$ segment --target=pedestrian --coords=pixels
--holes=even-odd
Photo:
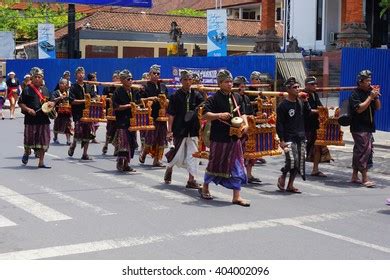
[[[24,77],[24,79],[22,83],[21,88],[23,91],[31,82],[31,76],[30,74],[26,74]]]
[[[132,116],[131,103],[140,104],[140,95],[139,91],[132,88],[132,75],[126,68],[119,73],[120,80],[123,85],[115,90],[113,97],[113,103],[116,119],[115,123],[116,127],[116,132],[113,141],[113,143],[117,151],[117,170],[123,172],[131,172],[135,170],[129,166],[130,162],[134,155],[136,147],[138,147],[136,139],[136,131],[129,131],[130,123],[130,119]]]
[[[44,74],[43,70],[37,67],[33,67],[30,72],[33,81],[24,89],[18,102],[21,109],[25,116],[24,119],[24,154],[22,158],[22,163],[26,165],[28,162],[29,157],[32,148],[35,151],[37,156],[39,157],[38,168],[52,168],[45,165],[44,160],[45,152],[48,150],[50,141],[50,121],[48,115],[43,112],[42,106],[49,98],[49,93],[47,89],[43,84],[43,80]],[[50,102],[50,107],[54,108],[54,103]]]
[[[99,89],[97,85],[95,84],[88,84],[89,92],[93,100],[99,99]],[[87,80],[89,81],[96,82],[97,80],[97,72],[87,73]],[[99,122],[94,122],[92,123],[93,133],[95,135],[97,135],[97,131],[99,127]],[[99,143],[96,138],[95,138],[91,140],[91,143],[98,144],[100,144]]]
[[[0,76],[0,116],[3,121],[5,119],[3,113],[3,106],[5,102],[7,94],[7,85],[4,79],[6,77],[4,76]]]
[[[375,131],[375,112],[381,108],[380,95],[379,90],[372,87],[371,84],[372,73],[368,70],[362,70],[357,77],[357,87],[352,93],[349,99],[351,118],[350,130],[354,141],[352,164],[353,170],[351,181],[353,183],[363,184],[366,187],[371,188],[375,186],[374,182],[369,180],[368,175],[368,161],[372,153],[372,135]],[[362,175],[362,180],[360,180],[358,175],[359,171]]]
[[[293,193],[302,193],[299,189],[294,187],[295,176],[299,173],[305,181],[305,156],[306,152],[305,141],[305,133],[304,120],[307,119],[311,111],[307,95],[302,95],[299,98],[299,88],[300,86],[295,77],[289,77],[284,84],[289,95],[277,106],[277,114],[276,129],[280,142],[280,147],[285,151],[285,166],[281,169],[282,175],[278,178],[277,185],[280,191],[285,191]],[[290,174],[287,188],[285,188],[285,183],[288,172]]]
[[[96,137],[93,132],[92,123],[88,122],[82,122],[81,119],[83,115],[83,111],[85,108],[85,94],[89,92],[89,87],[85,82],[84,84],[85,71],[83,67],[78,67],[75,72],[76,74],[76,82],[71,86],[69,94],[69,98],[72,108],[72,115],[75,129],[74,134],[73,142],[69,148],[68,153],[69,157],[73,157],[74,151],[78,142],[81,142],[81,147],[83,150],[81,160],[89,160],[93,159],[88,155],[89,142]]]
[[[14,119],[15,117],[15,110],[16,104],[18,101],[19,96],[22,90],[21,87],[20,83],[18,79],[15,74],[16,73],[12,71],[8,73],[8,79],[6,80],[7,88],[7,97],[10,103],[10,119]]]
[[[203,187],[199,191],[202,199],[213,199],[209,190],[209,184],[212,182],[233,190],[232,203],[249,208],[250,203],[242,198],[240,194],[241,186],[247,183],[247,176],[245,170],[244,161],[241,142],[239,138],[230,135],[231,119],[240,115],[240,109],[244,107],[243,100],[241,96],[237,93],[232,93],[232,85],[233,79],[231,73],[227,70],[220,70],[217,75],[218,86],[221,88],[215,94],[207,99],[204,106],[204,118],[211,121],[209,161],[206,170]],[[247,120],[244,111],[241,116],[246,127],[247,127]]]
[[[164,149],[167,144],[166,140],[167,132],[167,121],[156,120],[159,118],[160,103],[159,105],[158,97],[161,93],[168,97],[168,91],[164,83],[160,81],[161,65],[151,65],[149,73],[151,79],[147,82],[143,93],[143,97],[153,101],[152,108],[152,116],[154,120],[155,130],[146,131],[144,135],[145,139],[144,147],[140,155],[139,160],[143,164],[145,161],[146,155],[150,154],[153,159],[153,167],[165,167],[161,161],[164,153]]]
[[[164,178],[166,184],[172,183],[171,182],[173,168],[175,165],[182,168],[186,168],[188,172],[188,180],[185,188],[199,189],[200,187],[195,178],[197,176],[199,163],[199,159],[193,157],[193,153],[197,152],[198,148],[198,141],[200,125],[198,115],[198,108],[204,101],[203,96],[197,91],[191,88],[193,80],[192,71],[182,70],[180,74],[180,79],[182,87],[176,91],[174,95],[171,96],[167,112],[168,116],[168,128],[167,137],[170,142],[173,139],[174,148],[169,150],[166,154],[166,157],[168,162]]]
[[[311,110],[308,119],[305,120],[305,133],[307,142],[306,143],[306,158],[308,162],[313,162],[313,168],[310,176],[327,177],[323,172],[319,171],[319,163],[326,162],[330,162],[331,158],[329,150],[326,146],[315,145],[317,138],[317,130],[320,126],[318,108],[323,106],[317,92],[317,80],[315,76],[310,76],[305,79],[305,89],[303,90],[308,96],[308,100]]]
[[[56,102],[57,106],[56,106],[58,113],[57,117],[54,121],[53,131],[54,135],[53,141],[55,144],[59,144],[58,138],[58,134],[65,134],[66,138],[66,145],[70,146],[71,142],[70,138],[72,134],[73,136],[72,119],[71,121],[72,114],[69,102],[69,90],[68,86],[69,84],[67,79],[63,78],[59,81],[59,89],[53,92],[50,97],[51,101]],[[69,108],[69,110],[58,110],[62,106]]]

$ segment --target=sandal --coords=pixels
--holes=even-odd
[[[201,184],[197,183],[196,180],[192,180],[194,181],[187,181],[186,188],[193,189],[201,189],[201,187],[202,189]]]
[[[165,167],[165,165],[164,165],[160,162],[156,162],[158,163],[153,163],[152,167],[153,166],[154,167]]]
[[[29,155],[28,154],[24,154],[22,158],[22,163],[26,165],[27,164],[29,159]]]
[[[42,165],[38,165],[38,168],[51,169],[51,167],[50,166]]]
[[[136,170],[131,167],[127,165],[127,167],[126,165],[123,169],[124,172],[136,172]]]
[[[243,200],[239,200],[235,201],[232,201],[232,204],[234,204],[245,207],[250,207],[250,202]]]
[[[327,177],[327,175],[326,175],[320,171],[314,173],[312,173],[311,176],[318,177]]]
[[[374,188],[375,187],[375,183],[371,181],[367,181],[361,184],[368,188]]]
[[[146,154],[142,153],[141,153],[139,157],[139,162],[143,164],[145,163]]]
[[[73,157],[75,148],[75,146],[70,146],[68,150],[68,155],[69,157]]]
[[[349,181],[350,183],[357,184],[362,184],[362,181],[358,179]]]
[[[205,193],[203,192],[203,188],[199,188],[198,191],[200,195],[201,198],[207,200],[212,200],[213,198],[210,193]]]
[[[283,178],[279,177],[278,179],[277,186],[279,189],[279,190],[283,192],[284,191],[285,191],[284,185],[281,183],[281,179]]]
[[[106,146],[105,145],[102,149],[102,153],[104,156],[107,152],[108,151],[108,147]]]
[[[172,179],[172,168],[167,168],[165,173],[164,176],[164,181],[166,184],[170,184]]]
[[[93,160],[91,159],[93,158],[88,155],[83,155],[81,158],[81,160]]]
[[[249,177],[248,179],[248,183],[253,184],[257,183],[261,183],[262,181],[258,178],[251,176],[253,177]]]
[[[302,193],[300,190],[294,187],[289,187],[291,188],[287,188],[285,191],[287,192],[299,194]]]

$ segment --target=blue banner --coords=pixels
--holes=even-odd
[[[135,7],[142,7],[151,8],[152,6],[152,0],[33,0],[33,2],[61,3],[78,4],[91,5],[114,6]]]
[[[207,53],[208,56],[227,56],[227,13],[226,9],[219,9],[217,10],[207,10]]]

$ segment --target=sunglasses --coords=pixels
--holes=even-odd
[[[125,79],[128,81],[132,81],[133,79],[129,77],[130,78]]]
[[[152,72],[153,75],[160,75],[160,73],[156,72]]]

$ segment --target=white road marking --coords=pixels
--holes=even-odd
[[[1,215],[0,216],[0,227],[4,227],[13,226],[17,225],[17,224],[8,219]]]
[[[40,203],[33,200],[10,189],[0,184],[0,199],[2,199],[13,205],[22,209],[25,211],[46,222],[72,219],[72,218],[57,211]]]
[[[57,159],[62,157],[55,155],[54,155],[46,152],[45,155],[55,158],[57,158]],[[16,147],[24,150],[24,147],[22,146],[18,146]]]
[[[351,217],[368,215],[383,210],[383,208],[377,209],[365,209],[352,211],[329,213],[288,218],[274,219],[244,223],[227,225],[223,226],[199,229],[176,233],[157,236],[143,237],[130,237],[118,239],[113,239],[82,243],[36,249],[20,251],[10,252],[0,254],[0,260],[12,260],[21,259],[25,260],[36,259],[52,258],[71,255],[97,252],[145,245],[160,242],[168,241],[176,239],[183,239],[183,237],[199,237],[217,234],[221,234],[281,226],[292,226],[297,227],[358,245],[367,247],[371,249],[383,252],[390,253],[390,248],[380,246],[340,235],[318,230],[308,226],[304,226],[303,223],[315,223],[332,220],[347,219]]]

